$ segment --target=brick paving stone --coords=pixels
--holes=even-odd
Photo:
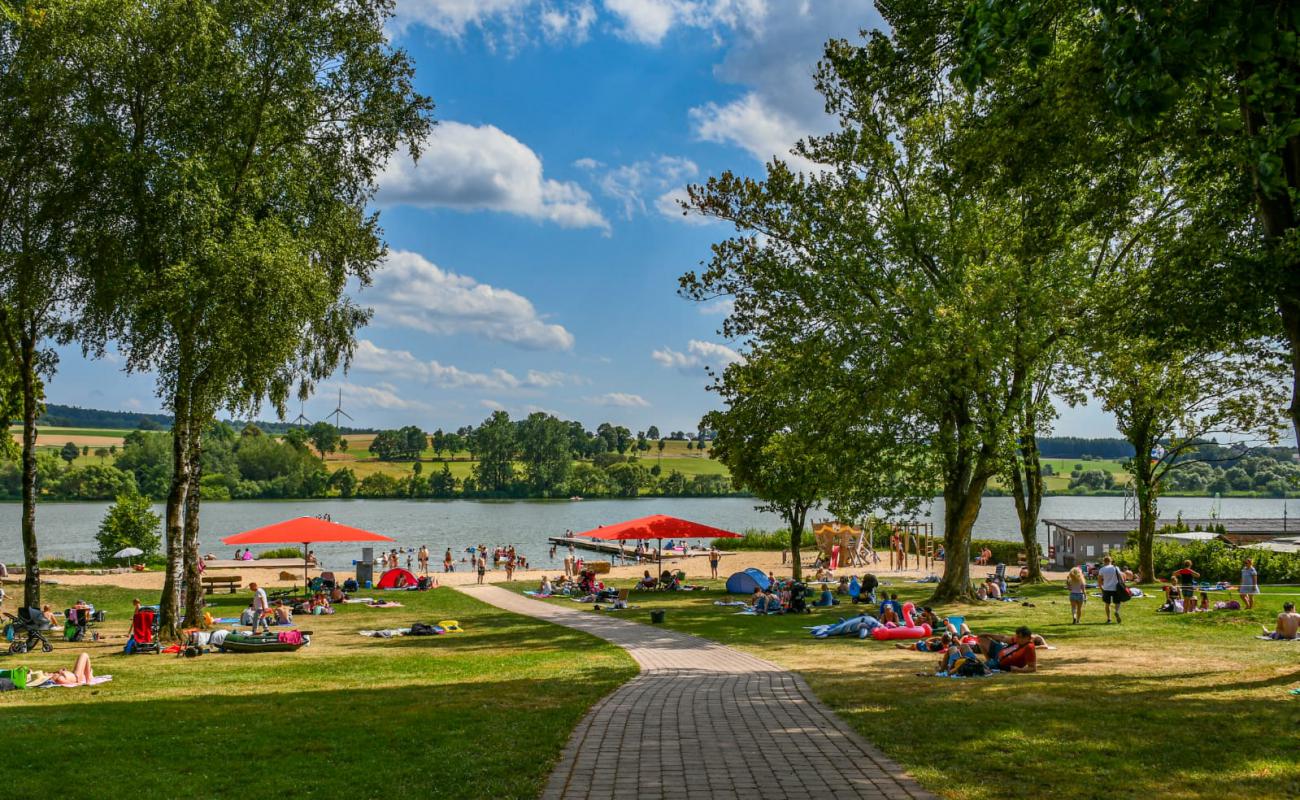
[[[764,798],[886,798],[890,800],[935,800],[908,773],[859,736],[814,696],[801,677],[768,661],[700,637],[533,600],[496,586],[456,587],[478,599],[504,609],[589,633],[626,649],[642,668],[640,674],[597,703],[573,732],[541,796],[545,800],[674,798],[728,798],[753,795],[755,786]]]

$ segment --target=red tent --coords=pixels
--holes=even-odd
[[[356,542],[395,541],[390,537],[334,522],[326,518],[304,516],[225,537],[221,541],[228,545],[273,544],[302,544],[304,552],[304,578],[307,582],[308,568],[308,544],[327,542]]]
[[[653,515],[594,529],[574,536],[603,540],[622,541],[646,539],[659,539],[659,563],[662,568],[662,540],[678,538],[706,538],[710,539],[725,538],[742,538],[742,534],[737,534],[726,530],[665,515]]]
[[[418,582],[415,576],[410,572],[401,568],[396,568],[385,571],[382,575],[379,581],[375,586],[376,589],[400,589],[409,586],[415,586]]]

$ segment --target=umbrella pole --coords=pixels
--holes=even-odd
[[[308,551],[309,543],[305,542],[303,543],[304,550],[304,593],[308,589],[309,583],[309,562],[308,557],[309,549]]]

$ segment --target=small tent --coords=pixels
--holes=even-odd
[[[396,568],[385,571],[374,588],[381,589],[398,589],[416,586],[418,582],[416,577],[409,571],[401,568]]]
[[[733,594],[752,594],[755,589],[767,590],[770,582],[767,576],[760,570],[756,568],[747,568],[746,570],[732,574],[726,581],[726,591]]]

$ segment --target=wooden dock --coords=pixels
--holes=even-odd
[[[572,546],[577,549],[609,555],[614,555],[633,562],[636,558],[636,548],[620,542],[554,536],[547,538],[549,542],[561,548]],[[705,549],[694,549],[684,552],[675,550],[665,551],[664,557],[669,559],[673,558],[707,556],[710,550]],[[658,558],[653,547],[649,547],[645,550],[643,558],[647,561],[654,561]],[[730,555],[730,553],[719,551],[723,555]]]

